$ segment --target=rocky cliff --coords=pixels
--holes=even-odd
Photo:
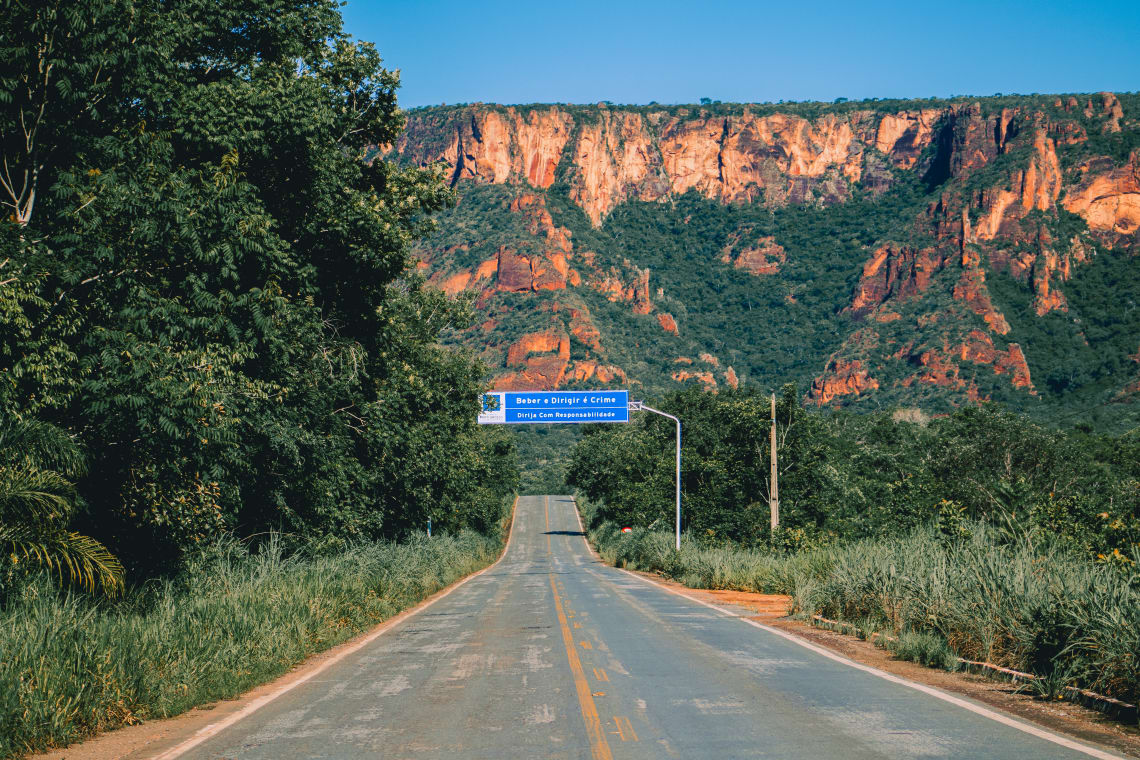
[[[509,107],[482,105],[414,111],[399,142],[383,149],[386,158],[420,165],[442,163],[460,197],[457,210],[470,229],[438,235],[420,248],[421,264],[434,284],[451,294],[470,292],[486,318],[470,340],[500,372],[499,387],[546,387],[623,377],[613,358],[632,341],[666,344],[676,357],[701,353],[693,301],[674,301],[671,275],[649,266],[654,256],[631,247],[623,235],[631,221],[614,215],[631,204],[647,204],[662,234],[699,235],[707,205],[680,217],[680,198],[754,211],[724,212],[735,220],[707,230],[719,254],[704,263],[710,281],[732,269],[766,292],[786,277],[802,280],[765,304],[763,313],[796,308],[811,297],[812,247],[772,231],[784,208],[839,218],[847,207],[899,209],[898,217],[881,221],[850,265],[852,283],[834,312],[847,332],[827,355],[819,355],[807,398],[818,404],[844,403],[886,392],[901,397],[927,386],[963,403],[990,397],[985,388],[1003,387],[1028,399],[1038,392],[1032,357],[1049,346],[1023,346],[1029,327],[1017,304],[1017,329],[1005,311],[1011,305],[991,291],[996,276],[1004,293],[1023,288],[1031,314],[1047,323],[1072,309],[1067,285],[1099,256],[1140,251],[1140,128],[1130,100],[1104,92],[1097,95],[838,105],[667,107],[557,106]],[[694,380],[709,388],[748,380],[748,375],[688,367],[665,371],[664,356],[658,377],[628,377],[654,386]],[[644,338],[614,334],[597,323],[599,308],[613,324],[618,317],[598,299],[622,308]],[[726,339],[712,349],[741,352]]]

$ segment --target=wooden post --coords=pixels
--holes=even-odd
[[[777,465],[776,418],[775,393],[771,397],[771,470],[770,493],[770,508],[771,530],[774,534],[779,526],[778,470]]]

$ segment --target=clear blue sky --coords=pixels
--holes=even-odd
[[[411,0],[397,2],[350,0],[343,10],[347,33],[376,44],[388,67],[402,70],[401,104],[405,108],[443,103],[477,102],[518,103],[544,102],[691,103],[705,97],[727,101],[819,100],[933,96],[1140,90],[1140,0],[1115,0],[1014,2],[962,0],[754,2],[723,0],[578,0],[574,2]]]

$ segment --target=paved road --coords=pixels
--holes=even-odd
[[[290,758],[705,758],[1076,758],[1089,756],[818,653],[595,561],[584,542],[570,497],[520,498],[511,545],[500,563],[327,670],[183,755],[187,758],[285,759]]]

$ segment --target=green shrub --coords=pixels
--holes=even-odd
[[[958,657],[942,636],[927,632],[901,631],[898,636],[886,641],[886,647],[900,659],[912,661],[928,667],[956,670],[959,666]]]

